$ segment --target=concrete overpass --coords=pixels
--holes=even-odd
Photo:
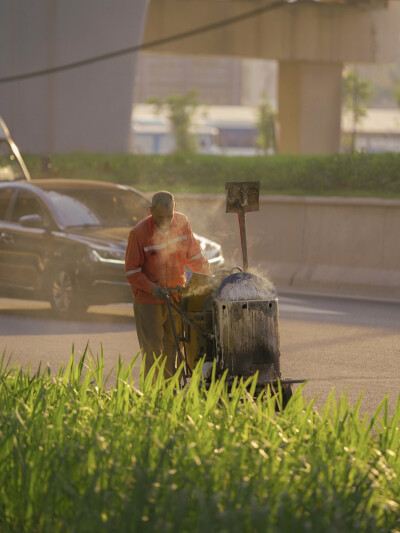
[[[280,136],[278,149],[284,153],[326,153],[339,151],[340,139],[341,93],[343,63],[364,62],[372,63],[396,61],[399,57],[400,47],[400,3],[393,2],[345,0],[341,2],[312,2],[305,0],[283,6],[250,19],[209,33],[195,36],[159,47],[153,51],[184,54],[196,54],[271,59],[279,61],[279,84],[278,91]],[[148,11],[143,41],[148,41],[246,12],[265,3],[257,0],[152,0]]]
[[[400,5],[396,1],[372,0],[344,0],[340,2],[315,2],[300,0],[234,24],[155,47],[153,51],[169,53],[228,56],[273,59],[279,61],[279,148],[282,153],[326,153],[338,151],[340,138],[341,74],[344,62],[392,62],[399,58]],[[238,15],[267,4],[260,0],[122,0],[84,0],[37,0],[34,4],[16,0],[12,3],[0,3],[0,79],[12,75],[61,65],[179,33]],[[87,66],[50,75],[0,84],[0,111],[24,151],[43,153],[67,152],[75,150],[88,151],[123,152],[128,151],[135,64],[135,53]]]

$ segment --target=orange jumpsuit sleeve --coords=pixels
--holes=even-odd
[[[132,287],[139,289],[148,293],[150,293],[154,283],[150,281],[142,270],[145,260],[144,252],[139,237],[138,232],[133,228],[129,235],[125,259],[125,276]]]
[[[199,243],[194,237],[189,221],[188,224],[187,231],[188,239],[187,256],[186,263],[192,271],[199,273],[211,274],[211,270],[208,261],[203,254]]]

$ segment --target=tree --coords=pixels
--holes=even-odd
[[[275,113],[266,94],[262,93],[262,102],[257,106],[257,119],[256,126],[259,134],[256,140],[257,145],[263,150],[264,154],[268,152],[269,149],[275,149]]]
[[[198,151],[194,135],[190,131],[190,127],[192,123],[192,118],[199,104],[196,90],[191,90],[183,95],[174,94],[164,98],[150,97],[147,99],[147,103],[154,105],[156,113],[160,113],[163,109],[166,109],[168,118],[170,120],[175,141],[175,146],[176,152],[187,153]]]
[[[348,71],[344,71],[343,78],[343,109],[351,114],[352,123],[352,127],[350,143],[350,148],[351,152],[355,152],[357,132],[357,127],[361,119],[367,115],[366,105],[370,100],[372,96],[371,84],[357,74],[355,70],[350,70]]]

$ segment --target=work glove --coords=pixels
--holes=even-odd
[[[166,300],[167,294],[167,292],[163,288],[158,285],[154,284],[151,290],[152,295],[157,299],[160,300]]]

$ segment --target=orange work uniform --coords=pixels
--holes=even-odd
[[[125,274],[132,288],[134,299],[134,310],[137,334],[142,354],[145,358],[145,376],[149,371],[155,358],[163,354],[165,358],[164,377],[171,377],[175,371],[176,346],[172,326],[165,301],[156,299],[150,292],[154,284],[158,285],[164,288],[172,288],[185,285],[185,265],[189,266],[193,271],[208,274],[210,270],[209,264],[201,251],[200,245],[194,237],[187,217],[180,213],[175,212],[169,230],[165,233],[157,227],[152,216],[147,217],[136,225],[130,232],[126,254],[125,267]]]
[[[165,233],[157,227],[152,216],[147,217],[138,223],[131,231],[129,235],[125,261],[125,275],[132,288],[133,294],[136,301],[144,304],[163,303],[151,294],[152,286],[156,284],[164,288],[172,288],[185,285],[185,265],[195,272],[210,274],[210,266],[193,234],[189,221],[185,215],[175,212],[169,230]]]

